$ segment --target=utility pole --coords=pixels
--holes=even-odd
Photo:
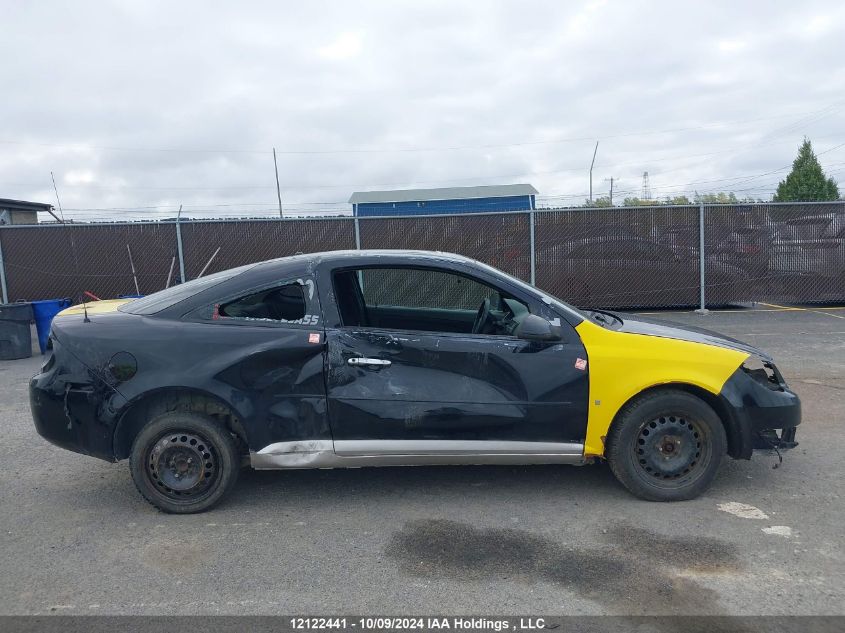
[[[609,199],[609,200],[611,207],[613,204],[613,197],[614,177],[612,177],[608,179],[604,179],[606,183],[609,179],[610,184]]]
[[[595,160],[599,141],[597,141],[595,147],[594,152],[591,163],[589,173],[589,198],[591,205],[593,201],[592,184],[592,174]]]
[[[281,195],[280,190],[280,185],[275,146],[273,149],[273,154],[277,191],[279,210],[280,218],[284,219],[283,211]]]

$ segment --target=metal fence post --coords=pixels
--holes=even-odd
[[[8,303],[8,295],[6,275],[5,266],[3,255],[2,246],[2,239],[0,239],[0,286],[2,289],[2,303]]]
[[[535,287],[536,283],[536,260],[535,253],[536,255],[535,236],[535,212],[533,208],[529,212],[530,243],[530,284]]]
[[[357,250],[361,250],[360,228],[359,223],[359,219],[357,214],[354,219],[354,224],[355,244]]]
[[[183,251],[183,246],[181,234],[181,228],[180,224],[181,220],[182,205],[180,205],[176,221],[176,229],[177,247],[180,270],[181,283],[185,283],[186,279]]]
[[[700,202],[699,209],[699,259],[700,273],[699,277],[700,289],[700,306],[695,312],[703,315],[709,312],[706,308],[705,291],[705,285],[706,281],[705,276],[705,206],[704,202]]]

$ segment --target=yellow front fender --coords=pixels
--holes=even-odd
[[[623,405],[639,393],[653,386],[672,383],[693,385],[717,395],[729,377],[749,357],[747,353],[707,344],[648,335],[610,330],[584,320],[576,329],[588,353],[589,395],[588,420],[584,452],[585,456],[604,456],[605,440],[612,421]]]

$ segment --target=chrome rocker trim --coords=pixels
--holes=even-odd
[[[473,465],[584,464],[583,443],[564,443],[509,441],[393,440],[307,440],[275,443],[250,454],[251,466],[258,470],[283,469],[350,468],[377,466],[449,465]]]

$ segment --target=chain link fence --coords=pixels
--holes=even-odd
[[[485,262],[525,281],[530,281],[530,256],[531,246],[529,213],[515,213],[469,214],[426,216],[408,216],[400,218],[371,217],[359,219],[360,247],[366,249],[408,249],[452,252]]]
[[[298,253],[361,248],[419,249],[455,252],[495,266],[573,304],[584,307],[635,308],[703,307],[750,301],[800,303],[845,302],[845,202],[818,203],[582,208],[424,216],[387,217],[181,221],[150,222],[14,226],[0,226],[0,275],[4,302],[62,297],[79,300],[85,290],[104,299],[137,292],[145,295],[182,280],[179,247],[186,280],[235,266]]]
[[[0,227],[0,256],[4,302],[68,297],[77,302],[85,289],[102,298],[111,298],[136,292],[130,261],[130,250],[135,268],[140,292],[147,293],[165,287],[172,259],[177,253],[176,229],[173,223],[135,223],[131,224],[63,224]]]
[[[348,219],[327,218],[308,220],[276,220],[181,222],[181,229],[186,279],[196,278],[208,263],[206,274],[255,262],[302,253],[356,248],[352,222]],[[219,247],[219,253],[211,259]]]

